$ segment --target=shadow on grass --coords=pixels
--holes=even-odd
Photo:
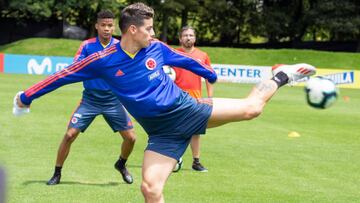
[[[175,173],[179,173],[180,172],[181,174],[181,171],[191,172],[195,172],[197,171],[192,170],[194,169],[186,168],[181,168],[179,172],[175,172]],[[204,173],[202,172],[197,172],[198,173]]]
[[[128,169],[135,168],[142,168],[142,165],[136,165],[128,164],[127,167]]]
[[[58,185],[86,185],[93,186],[106,187],[117,186],[122,184],[126,184],[127,183],[111,182],[105,183],[87,182],[81,181],[83,182],[77,181],[60,181],[62,182]],[[30,185],[37,184],[41,184],[46,185],[46,182],[48,181],[40,180],[31,180],[23,182],[23,185],[27,186]]]

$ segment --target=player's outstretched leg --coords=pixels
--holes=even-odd
[[[208,128],[219,126],[231,122],[246,120],[249,120],[255,118],[261,114],[266,103],[270,100],[277,90],[280,87],[286,84],[292,84],[299,81],[304,78],[315,74],[316,68],[308,64],[296,64],[294,65],[279,65],[273,67],[273,71],[274,77],[269,80],[263,81],[256,85],[247,97],[243,99],[233,99],[213,98],[213,110],[208,122]]]
[[[282,72],[283,72],[289,77],[288,82],[290,85],[293,84],[306,77],[308,77],[315,74],[316,70],[317,69],[313,66],[308,64],[302,63],[299,64],[289,65],[282,64],[273,66],[272,69],[274,77],[277,73]]]

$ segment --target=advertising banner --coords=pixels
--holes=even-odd
[[[73,57],[67,57],[45,56],[25,55],[5,54],[4,61],[4,73],[30,74],[39,75],[47,75],[52,74],[58,71],[63,69],[73,62]]]
[[[0,73],[13,73],[24,74],[45,75],[49,75],[65,68],[73,62],[73,57],[42,56],[30,55],[1,54],[0,52]],[[257,83],[263,80],[270,79],[272,76],[271,66],[236,65],[230,64],[211,64],[217,74],[219,82],[248,83]],[[329,69],[317,69],[317,75],[320,76],[326,77],[332,80],[341,88],[356,88],[360,89],[360,71],[351,70]],[[304,85],[303,81],[300,85],[300,86]],[[167,71],[169,75],[172,72]]]
[[[320,76],[322,76],[331,79],[338,87],[343,88],[355,88],[360,89],[360,71],[350,70],[329,69],[328,69],[318,69],[317,71],[317,75]]]
[[[3,73],[4,71],[4,54],[0,53],[0,73]]]
[[[266,79],[270,79],[272,77],[271,66],[260,66],[240,65],[218,64],[212,64],[213,69],[214,69],[218,76],[218,81],[224,82],[245,83],[257,83],[261,81]]]

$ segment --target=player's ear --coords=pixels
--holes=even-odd
[[[95,25],[95,28],[97,31],[99,26],[97,22]]]
[[[130,25],[128,29],[128,30],[131,34],[135,34],[137,30],[137,27],[134,25]]]

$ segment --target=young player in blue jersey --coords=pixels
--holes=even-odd
[[[108,85],[101,79],[95,79],[93,80],[88,80],[83,82],[84,89],[82,98],[80,103],[73,113],[69,122],[68,128],[60,145],[58,150],[54,174],[51,179],[46,183],[49,185],[55,185],[60,183],[62,167],[69,153],[72,142],[76,139],[80,132],[84,132],[87,128],[98,115],[102,115],[114,132],[119,132],[123,139],[123,142],[121,146],[121,152],[118,160],[115,164],[115,168],[120,172],[124,181],[129,184],[133,183],[133,178],[126,168],[125,164],[133,148],[136,138],[132,123],[121,103],[111,91]],[[112,37],[114,30],[114,14],[110,11],[104,10],[97,13],[97,21],[95,25],[98,36],[84,41],[80,46],[75,56],[74,61],[79,61],[85,58],[91,54],[104,49],[119,42],[118,40]]]
[[[273,69],[274,78],[261,82],[255,86],[247,97],[243,99],[235,99],[215,98],[211,100],[201,100],[197,101],[177,87],[163,70],[162,66],[167,65],[185,68],[207,79],[210,83],[214,83],[217,78],[216,73],[209,67],[183,53],[177,52],[166,45],[151,38],[154,33],[153,27],[154,10],[142,3],[135,3],[123,9],[120,18],[120,28],[122,32],[122,38],[119,44],[114,45],[102,51],[95,53],[38,83],[23,92],[19,92],[15,97],[14,114],[20,114],[26,112],[33,100],[64,85],[80,81],[96,78],[102,78],[107,82],[114,93],[126,108],[136,119],[148,134],[148,144],[144,154],[142,169],[142,180],[141,189],[146,202],[164,202],[163,191],[165,184],[177,161],[181,157],[189,143],[192,135],[197,134],[204,134],[206,129],[223,125],[227,123],[252,119],[260,115],[265,105],[275,93],[279,87],[299,80],[315,73],[315,68],[309,64],[281,65]]]

